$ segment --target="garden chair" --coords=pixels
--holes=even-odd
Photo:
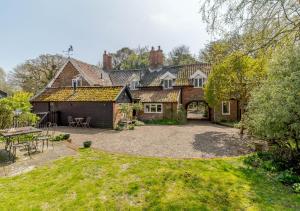
[[[87,117],[86,121],[82,123],[82,126],[87,128],[91,127],[90,126],[91,117]]]
[[[76,126],[77,123],[74,121],[72,116],[68,116],[68,122],[69,126],[73,127]]]
[[[37,142],[36,146],[38,147],[38,143],[42,143],[42,153],[44,148],[44,146],[46,141],[47,147],[48,149],[48,143],[51,138],[50,133],[49,135],[49,130],[51,126],[52,123],[50,122],[49,121],[46,125],[46,130],[43,131],[36,139],[36,144]]]
[[[13,159],[13,162],[15,162],[16,155],[17,149],[17,148],[26,149],[27,152],[31,159],[31,152],[30,154],[31,147],[29,142],[20,142],[18,143],[13,143],[12,146],[12,150],[11,155]]]

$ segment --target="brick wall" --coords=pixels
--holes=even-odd
[[[234,121],[238,120],[238,104],[236,100],[231,100],[230,103],[230,115],[222,115],[222,104],[219,105],[214,108],[215,113],[214,118],[215,116],[215,121],[219,121],[226,120]]]
[[[202,88],[187,87],[183,87],[182,90],[182,103],[185,108],[186,108],[189,103],[193,101],[200,101],[204,100],[204,96],[203,98],[204,92]]]
[[[60,74],[56,79],[52,85],[51,87],[54,88],[62,87],[67,86],[72,86],[72,80],[75,76],[79,74],[79,73],[76,68],[71,64],[73,63],[68,62],[66,66],[65,66],[63,70]],[[82,86],[89,86],[89,84],[86,80],[82,79]]]

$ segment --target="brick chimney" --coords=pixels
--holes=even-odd
[[[163,66],[164,59],[163,52],[160,47],[159,45],[157,50],[155,50],[153,46],[151,49],[149,58],[150,68],[154,69]]]
[[[103,69],[106,70],[112,70],[112,56],[108,53],[105,51],[104,50],[103,59]]]

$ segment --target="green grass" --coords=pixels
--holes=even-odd
[[[173,119],[159,119],[155,120],[146,120],[145,123],[148,124],[164,125],[179,125],[178,121]]]
[[[211,159],[206,160],[188,159],[183,160],[135,157],[134,156],[110,154],[87,149],[81,151],[79,157],[70,157],[59,160],[48,166],[41,167],[28,173],[10,178],[0,178],[0,210],[105,210],[149,209],[178,210],[182,209],[205,210],[300,210],[300,195],[295,194],[289,189],[265,174],[244,166],[241,158]]]

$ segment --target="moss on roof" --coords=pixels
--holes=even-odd
[[[179,102],[180,92],[180,90],[138,90],[136,91],[131,91],[133,98],[138,99],[143,103],[156,102]]]
[[[45,90],[40,94],[31,99],[31,102],[85,102],[83,101],[90,102],[105,102],[114,101],[121,91],[122,91],[123,87],[78,87],[74,93],[74,91],[72,87],[66,87],[62,88],[49,88]]]

